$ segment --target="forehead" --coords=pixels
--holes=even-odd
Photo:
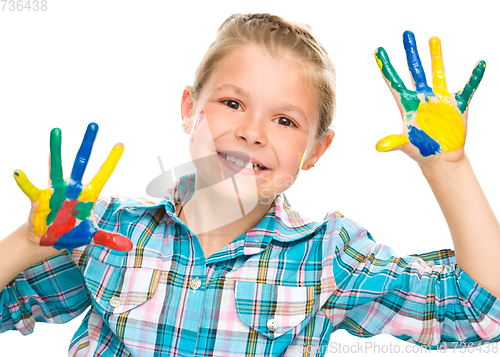
[[[286,101],[307,111],[307,116],[311,119],[317,119],[317,95],[314,84],[311,78],[309,65],[287,53],[280,55],[273,55],[264,47],[257,45],[246,45],[235,47],[228,51],[215,67],[206,85],[208,92],[222,86],[229,88],[238,86],[240,94],[250,95],[256,98],[278,101]]]

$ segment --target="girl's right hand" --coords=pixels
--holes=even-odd
[[[95,221],[93,214],[94,205],[104,185],[109,178],[122,154],[125,147],[120,143],[116,144],[98,173],[86,186],[82,187],[81,181],[88,162],[98,129],[98,124],[90,123],[87,128],[82,144],[76,157],[70,178],[64,180],[61,163],[61,129],[55,128],[51,131],[50,144],[50,164],[49,187],[44,190],[40,190],[32,184],[21,170],[15,170],[14,177],[21,190],[31,199],[31,211],[29,216],[26,234],[27,241],[33,245],[49,247],[53,246],[56,249],[71,249],[92,243],[105,246],[111,249],[122,251],[130,251],[133,246],[131,241],[123,235],[109,232],[99,229]]]

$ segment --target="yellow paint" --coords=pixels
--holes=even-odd
[[[47,188],[47,189],[43,190],[41,195],[37,202],[38,206],[35,210],[33,221],[33,227],[35,235],[39,237],[43,236],[47,231],[47,217],[51,210],[49,206],[49,202],[52,194],[51,190]]]
[[[440,100],[444,97],[450,97],[451,95],[447,90],[446,80],[445,76],[442,56],[441,43],[439,38],[434,37],[429,40],[429,42],[432,61],[433,75],[433,90]]]
[[[465,142],[465,126],[462,118],[455,108],[451,104],[441,101],[437,103],[430,102],[425,105],[421,102],[417,111],[416,120],[419,127],[435,140],[439,142],[444,153],[457,150],[463,147]]]
[[[29,180],[25,174],[21,171],[17,171],[14,174],[14,178],[16,182],[21,189],[28,197],[32,201],[36,202],[37,204],[33,218],[33,224],[34,232],[37,236],[41,237],[46,233],[47,229],[46,221],[47,217],[50,212],[49,202],[51,197],[52,193],[50,189],[41,190],[34,186]]]
[[[298,175],[302,167],[305,156],[306,156],[307,150],[305,150],[302,154],[299,162],[299,166],[297,172],[296,171],[295,175]]]
[[[79,196],[79,201],[86,202],[95,202],[99,195],[102,189],[114,170],[124,150],[123,144],[118,144],[114,146],[114,147],[98,173],[85,187],[81,192]]]
[[[379,67],[382,72],[382,70],[383,65],[380,59],[375,55],[376,60]]]
[[[16,182],[23,192],[27,195],[29,199],[36,202],[40,196],[42,192],[41,190],[37,188],[32,184],[24,173],[23,171],[19,170],[14,173],[14,178]]]
[[[376,145],[376,150],[380,152],[385,152],[390,151],[398,147],[403,146],[404,146],[410,142],[407,136],[399,134],[394,134],[385,137],[379,141]]]

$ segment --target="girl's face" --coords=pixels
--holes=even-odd
[[[318,113],[316,93],[311,84],[304,74],[303,67],[291,57],[285,56],[281,59],[274,58],[260,47],[248,45],[236,48],[219,63],[202,90],[199,99],[194,102],[190,94],[190,87],[186,87],[183,98],[182,111],[184,121],[189,125],[184,131],[191,134],[190,145],[192,159],[216,154],[225,170],[234,170],[240,188],[242,181],[255,186],[260,200],[274,197],[291,186],[297,177],[300,165],[304,170],[318,160],[330,144],[334,133],[330,130],[320,142],[315,139],[318,128]],[[200,130],[200,119],[208,125],[209,131]],[[201,138],[203,132],[211,134],[211,138]],[[252,161],[243,170],[239,165],[245,165],[247,161]],[[239,189],[240,198],[244,199],[244,191]],[[241,161],[233,163],[239,157]]]

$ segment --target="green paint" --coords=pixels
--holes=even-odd
[[[57,215],[59,210],[62,206],[66,199],[67,182],[63,181],[55,184],[53,182],[51,186],[55,189],[51,196],[49,203],[50,212],[47,217],[47,226],[52,224]]]
[[[50,155],[51,159],[50,172],[50,176],[54,190],[51,196],[49,203],[50,212],[47,217],[47,226],[53,223],[53,222],[56,217],[59,210],[66,199],[67,184],[63,177],[61,153],[61,148],[62,134],[60,128],[55,128],[51,131],[50,138]]]
[[[455,98],[457,101],[457,106],[461,113],[463,114],[466,110],[471,99],[474,93],[477,89],[481,81],[484,74],[486,65],[485,61],[480,61],[473,71],[471,76],[468,82],[463,89],[463,90],[455,94]]]
[[[386,52],[384,48],[379,47],[375,56],[376,58],[382,73],[387,80],[391,83],[391,87],[397,92],[401,95],[401,102],[406,112],[415,112],[418,108],[420,101],[416,93],[416,92],[408,90],[392,65]]]
[[[60,128],[53,128],[50,134],[50,156],[51,160],[50,175],[52,182],[56,184],[62,181],[64,182],[62,169],[61,148],[62,134]]]
[[[78,219],[83,221],[89,217],[92,211],[94,204],[94,202],[79,202],[76,207],[77,213],[75,216]]]
[[[18,172],[15,172],[15,175],[19,177],[20,176]]]

